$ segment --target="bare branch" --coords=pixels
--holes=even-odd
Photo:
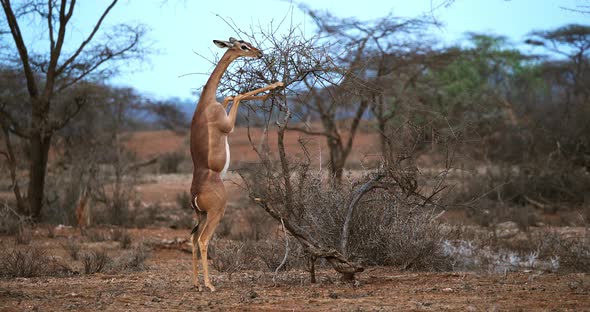
[[[364,184],[353,193],[353,196],[348,204],[346,216],[342,227],[342,231],[340,245],[340,251],[344,256],[348,256],[348,252],[347,247],[349,239],[350,228],[350,224],[354,210],[357,204],[363,196],[377,186],[376,182],[377,182],[385,176],[382,174],[378,174]]]
[[[82,52],[98,31],[103,21],[113,7],[114,7],[118,0],[113,0],[110,5],[106,8],[88,36],[80,45],[76,51],[56,70],[56,75],[60,75]],[[70,9],[73,10],[73,2]],[[71,17],[71,10],[69,13]]]
[[[60,92],[69,87],[77,83],[92,73],[103,64],[109,61],[120,57],[124,55],[135,48],[139,42],[140,34],[139,32],[135,33],[131,42],[127,45],[119,50],[113,51],[109,48],[105,46],[103,51],[101,51],[94,56],[94,58],[84,63],[74,64],[76,66],[66,69],[66,76],[58,87],[56,91]],[[75,76],[74,72],[79,72]]]
[[[312,130],[299,127],[287,126],[286,128],[287,130],[300,132],[308,135],[321,136],[329,137],[332,138],[336,138],[334,135],[328,132],[324,131],[314,131]]]

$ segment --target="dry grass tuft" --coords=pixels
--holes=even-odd
[[[84,274],[92,274],[99,273],[106,269],[108,264],[112,261],[105,250],[99,250],[97,251],[93,251],[85,252],[82,256],[82,261],[84,269]]]
[[[23,248],[14,248],[3,251],[0,255],[0,276],[10,278],[23,277],[28,278],[46,276],[68,276],[76,273],[67,264],[60,261],[56,258],[48,256],[44,250],[36,246],[30,245]]]

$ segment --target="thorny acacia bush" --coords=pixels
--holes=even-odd
[[[262,201],[280,211],[283,217],[303,228],[324,245],[335,248],[355,261],[371,265],[398,265],[405,269],[426,270],[445,270],[450,268],[450,263],[443,253],[441,242],[444,238],[443,232],[436,218],[440,212],[437,208],[439,199],[438,192],[431,191],[430,195],[423,195],[417,188],[416,178],[412,170],[402,170],[385,165],[377,170],[363,172],[362,176],[357,178],[349,175],[346,183],[338,184],[333,182],[320,170],[312,168],[308,163],[293,165],[291,170],[292,200],[292,210],[287,209],[286,199],[288,198],[281,173],[272,163],[267,161],[266,165],[252,170],[243,169],[240,173],[247,185],[250,197],[257,201]]]

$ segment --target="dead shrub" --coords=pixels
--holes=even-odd
[[[584,237],[580,238],[564,238],[560,235],[556,233],[546,233],[536,238],[534,243],[537,247],[540,257],[553,259],[553,261],[557,261],[560,272],[571,272],[590,273],[590,232],[586,231]]]
[[[231,240],[248,241],[258,241],[268,237],[278,228],[278,223],[271,217],[258,207],[245,206],[247,207],[236,206],[228,208],[224,219],[225,221],[221,223],[216,231],[216,235],[220,238]],[[190,217],[186,220],[192,222],[192,218]],[[240,224],[240,226],[236,226],[236,224]]]
[[[273,235],[273,231],[277,230],[279,224],[263,210],[258,207],[253,207],[244,209],[244,213],[246,221],[249,226],[246,233],[244,233],[245,238],[251,240],[258,241],[271,235]]]
[[[0,216],[0,232],[3,233],[10,235],[13,235],[19,232],[21,224],[19,218],[11,214],[3,212]]]
[[[77,273],[71,269],[68,264],[63,262],[58,258],[48,256],[42,248],[32,245],[22,248],[13,248],[0,252],[0,276],[9,278],[22,277],[26,278],[47,276],[69,276]]]
[[[285,255],[285,243],[284,238],[280,239],[275,239],[263,241],[259,241],[257,244],[257,249],[256,253],[258,257],[266,266],[270,271],[274,272],[282,262]],[[283,271],[289,271],[293,269],[305,269],[307,265],[307,257],[301,245],[297,243],[293,238],[290,238],[289,252],[287,256],[287,259],[284,265],[281,269]]]
[[[590,194],[590,177],[585,170],[571,166],[565,161],[549,159],[549,160],[512,166],[504,164],[488,167],[485,174],[475,174],[462,181],[464,188],[457,196],[456,205],[468,208],[467,213],[479,224],[485,226],[506,221],[515,221],[524,231],[537,223],[535,210],[553,214],[559,211],[569,210],[581,207],[587,207],[589,197],[584,194]]]
[[[439,223],[436,219],[437,215],[431,210],[426,210],[415,203],[410,206],[405,206],[409,203],[400,203],[398,199],[391,198],[391,205],[384,205],[383,210],[370,212],[355,223],[355,232],[351,242],[351,248],[358,257],[362,257],[364,263],[375,265],[394,265],[409,270],[442,271],[451,269],[450,262],[443,251],[441,243],[445,237]],[[371,211],[371,207],[364,206],[365,211]]]
[[[153,225],[159,221],[164,221],[164,219],[160,216],[160,212],[165,210],[159,202],[154,203],[147,205],[140,203],[142,202],[137,201],[134,205],[133,211],[134,213],[134,219],[133,224],[139,228],[143,228],[149,225]]]
[[[121,248],[124,249],[128,249],[131,247],[132,241],[130,234],[125,229],[117,228],[112,231],[112,240],[115,241],[119,242]]]
[[[30,225],[25,223],[21,222],[19,226],[18,233],[16,234],[15,239],[16,243],[22,245],[29,245],[32,239],[32,230]]]
[[[146,268],[145,262],[150,254],[148,248],[141,244],[140,245],[124,253],[119,257],[113,261],[111,266],[111,270],[117,272],[136,271],[140,271]]]
[[[80,196],[80,186],[84,184],[83,180],[86,176],[82,171],[85,165],[80,159],[68,164],[73,167],[62,170],[57,170],[49,172],[50,178],[46,179],[45,194],[45,206],[42,212],[42,220],[50,224],[77,225],[75,213]]]
[[[109,236],[105,231],[98,229],[92,228],[90,229],[86,229],[82,230],[82,236],[83,236],[90,242],[101,242],[109,240]]]
[[[436,189],[428,193],[423,194],[418,191],[416,177],[411,169],[388,166],[384,166],[379,170],[365,172],[363,176],[356,178],[348,175],[347,179],[348,183],[336,183],[323,177],[322,172],[303,166],[293,169],[292,191],[293,210],[282,213],[305,229],[316,239],[323,244],[335,248],[355,261],[373,265],[398,265],[405,269],[420,270],[450,270],[450,261],[444,254],[442,248],[443,233],[437,221],[439,201],[442,194]],[[286,195],[280,180],[275,180],[274,175],[268,173],[265,177],[252,173],[242,175],[248,184],[259,184],[248,190],[263,192],[251,194],[254,199],[260,197],[278,206],[284,206]],[[266,187],[259,183],[269,183]]]
[[[81,248],[81,246],[76,242],[70,239],[66,242],[61,244],[62,247],[70,257],[71,259],[75,261],[79,260],[79,256]]]
[[[574,232],[566,233],[559,230],[550,230],[546,228],[531,230],[526,236],[515,236],[501,237],[487,231],[476,230],[472,233],[462,231],[453,235],[455,239],[443,241],[443,248],[446,255],[451,259],[455,270],[480,270],[491,272],[503,273],[507,271],[532,270],[549,272],[572,273],[576,272],[585,273],[589,272],[590,262],[590,235],[588,231],[584,233]]]
[[[48,265],[50,261],[44,250],[34,246],[30,246],[25,248],[15,248],[3,252],[0,258],[0,271],[3,276],[11,278],[18,277],[33,277],[42,276],[47,273]]]
[[[179,166],[185,158],[184,154],[180,152],[175,152],[169,153],[164,154],[160,157],[158,161],[160,170],[160,172],[166,174],[175,173],[179,173]]]
[[[105,250],[99,250],[93,251],[85,252],[82,257],[82,261],[84,268],[84,274],[93,274],[101,272],[106,268],[108,264],[112,261]]]
[[[230,278],[233,273],[243,270],[252,269],[258,269],[255,265],[256,253],[256,249],[251,242],[241,242],[230,240],[220,240],[216,239],[211,241],[209,249],[209,254],[212,260],[212,265],[217,271],[227,273],[229,274]]]
[[[3,202],[0,205],[0,232],[5,233],[11,235],[15,235],[15,239],[17,244],[25,245],[29,244],[32,238],[32,232],[31,228],[32,220],[28,217],[24,216],[15,211],[9,203]]]
[[[145,164],[133,162],[136,157],[128,152],[122,152],[124,159],[119,159],[113,165],[113,171],[109,172],[108,168],[100,171],[93,177],[93,187],[92,198],[94,203],[93,208],[93,224],[106,224],[118,226],[132,226],[135,220],[133,205],[137,202],[137,193],[135,187],[138,182],[139,176],[138,169]]]
[[[467,216],[480,226],[491,227],[503,222],[510,221],[515,222],[521,230],[526,231],[532,226],[536,226],[538,222],[538,218],[535,210],[531,205],[521,206],[516,206],[509,203],[490,200],[486,198],[481,198],[469,205],[467,209]]]
[[[191,202],[191,196],[189,192],[185,191],[184,192],[178,193],[175,198],[177,206],[182,210],[186,210],[186,209],[190,210],[192,209]]]

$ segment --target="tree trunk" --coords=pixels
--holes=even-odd
[[[28,194],[29,208],[28,215],[32,217],[34,221],[39,221],[41,216],[41,212],[43,204],[46,172],[47,167],[48,155],[51,139],[51,134],[44,134],[35,127],[33,128],[37,131],[33,131],[29,140],[30,146],[30,164],[29,177]]]
[[[345,161],[343,153],[342,146],[339,139],[328,137],[327,140],[330,153],[330,168],[332,176],[337,183],[340,183],[342,179],[344,165]],[[332,133],[336,133],[334,130]]]

